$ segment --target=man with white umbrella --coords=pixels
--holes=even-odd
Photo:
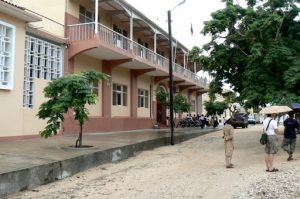
[[[267,135],[268,139],[267,143],[265,147],[265,151],[266,155],[265,154],[266,171],[269,172],[276,172],[279,170],[273,167],[274,156],[278,151],[277,145],[278,139],[277,140],[278,129],[277,122],[273,119],[276,117],[277,113],[282,113],[292,111],[290,110],[293,110],[286,106],[269,106],[271,107],[266,107],[261,110],[260,113],[265,114],[267,114],[267,118],[263,121],[263,129],[264,131]]]
[[[266,145],[265,146],[265,150],[266,156],[265,154],[266,171],[269,172],[276,172],[279,170],[273,167],[274,155],[278,152],[277,143],[277,138],[276,134],[278,133],[278,129],[277,122],[273,119],[276,117],[276,113],[271,113],[273,114],[267,114],[267,118],[263,121],[263,128],[266,133],[268,137],[268,140]]]

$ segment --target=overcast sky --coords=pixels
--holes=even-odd
[[[180,42],[190,49],[194,46],[201,46],[209,41],[209,37],[205,37],[200,33],[203,27],[203,22],[211,19],[210,14],[215,11],[224,7],[224,3],[221,3],[221,0],[186,0],[184,4],[176,8],[171,12],[172,16],[172,30],[173,36]],[[167,11],[172,9],[183,0],[125,0],[131,5],[136,8],[148,17],[154,22],[160,26],[167,31]],[[194,33],[195,34],[191,35],[191,23],[192,24]]]

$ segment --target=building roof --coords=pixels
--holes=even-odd
[[[163,34],[167,36],[168,36],[168,32],[167,32],[163,29],[157,24],[150,19],[146,16],[140,11],[134,7],[125,0],[119,0],[120,4],[121,3],[130,9],[135,13],[145,20],[146,21],[157,29]],[[187,47],[180,42],[175,38],[174,37],[172,38],[174,42],[176,42],[178,46],[182,46],[180,47],[182,48],[187,52],[189,51]]]
[[[4,0],[0,0],[0,12],[17,18],[26,22],[35,22],[43,20],[41,18],[26,11],[26,9],[22,7],[16,5],[10,2]]]

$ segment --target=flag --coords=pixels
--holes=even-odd
[[[193,27],[191,22],[191,27],[190,30],[192,36],[193,34]]]

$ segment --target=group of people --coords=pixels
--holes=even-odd
[[[203,128],[206,126],[213,126],[215,128],[217,127],[219,123],[218,121],[218,117],[215,115],[211,116],[210,120],[206,115],[205,117],[202,113],[199,117],[200,127]]]
[[[203,114],[199,115],[200,114],[194,115],[192,116],[191,114],[187,114],[186,119],[188,121],[192,123],[195,122],[199,122],[198,126],[199,125],[202,128],[206,127],[204,126],[210,127],[208,126],[213,126],[215,128],[217,127],[219,123],[218,121],[218,117],[215,115],[210,116],[212,117],[204,116]]]
[[[279,170],[273,166],[274,156],[278,151],[277,143],[278,141],[277,135],[278,131],[277,121],[275,121],[276,114],[275,113],[271,114],[268,114],[263,123],[263,131],[267,134],[268,140],[265,146],[265,156],[266,172],[276,172]],[[287,152],[288,156],[287,160],[289,161],[293,160],[293,153],[295,152],[296,144],[296,139],[297,129],[299,128],[299,124],[295,118],[294,120],[294,115],[293,111],[288,113],[289,117],[284,120],[284,138],[282,144],[283,150]],[[223,130],[223,136],[225,148],[225,158],[226,168],[232,168],[235,166],[231,162],[232,157],[234,149],[234,129],[231,125],[231,118],[225,122]]]

